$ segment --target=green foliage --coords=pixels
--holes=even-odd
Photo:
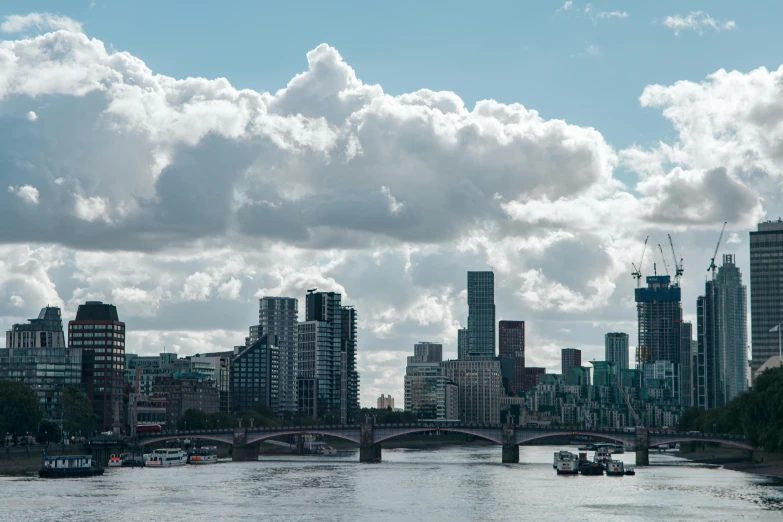
[[[375,422],[380,424],[393,423],[414,423],[420,421],[415,414],[411,412],[396,412],[389,409],[366,408],[362,408],[360,414],[360,422],[363,422],[365,416],[375,416]]]
[[[59,427],[56,423],[49,421],[42,421],[39,425],[38,433],[36,439],[40,443],[59,443],[62,439],[62,433]]]
[[[767,370],[757,377],[752,391],[742,394],[721,407],[709,410],[691,408],[683,412],[678,426],[680,430],[722,433],[744,435],[754,446],[763,448],[769,451],[783,450],[783,368],[775,368]]]
[[[63,409],[63,429],[70,435],[88,435],[94,432],[98,422],[98,418],[94,413],[88,398],[85,393],[78,389],[73,387],[67,387],[63,389],[62,399]]]
[[[3,437],[7,433],[17,436],[29,432],[35,432],[42,417],[42,413],[39,407],[37,395],[26,385],[18,381],[2,380],[0,384],[0,433]]]

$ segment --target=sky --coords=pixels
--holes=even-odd
[[[691,321],[724,220],[729,223],[718,254],[734,254],[748,284],[748,233],[758,222],[783,215],[783,76],[779,29],[783,4],[757,1],[752,8],[730,1],[460,2],[193,2],[63,1],[10,0],[0,5],[0,308],[0,329],[36,316],[43,305],[61,306],[66,321],[86,299],[115,303],[128,330],[126,351],[147,354],[173,350],[182,355],[228,349],[243,342],[249,326],[257,321],[259,296],[279,295],[303,298],[307,288],[338,292],[358,310],[362,406],[371,406],[382,392],[402,400],[405,359],[417,341],[443,341],[445,356],[455,358],[457,329],[467,323],[466,271],[495,270],[497,318],[527,321],[527,364],[559,371],[560,348],[581,347],[584,361],[603,358],[603,334],[623,330],[637,343],[631,262],[638,263],[645,237],[650,236],[643,272],[665,273],[659,243],[673,272],[669,233],[683,262],[683,310]]]

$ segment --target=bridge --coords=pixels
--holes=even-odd
[[[642,429],[622,430],[608,428],[578,429],[531,427],[516,426],[512,424],[483,424],[427,422],[406,424],[374,424],[369,422],[355,425],[326,425],[259,427],[211,430],[191,430],[136,434],[136,444],[145,445],[177,439],[191,438],[232,444],[232,459],[237,460],[256,460],[258,456],[258,443],[276,437],[305,434],[331,436],[356,443],[360,449],[360,462],[380,462],[382,453],[381,446],[383,442],[404,435],[432,432],[441,433],[461,433],[487,440],[502,446],[502,463],[519,463],[519,445],[554,436],[586,436],[623,444],[635,448],[637,465],[649,465],[649,448],[660,445],[695,441],[718,443],[752,451],[753,447],[743,437],[723,434],[688,433]],[[304,449],[300,441],[300,453]]]

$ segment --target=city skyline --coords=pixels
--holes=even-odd
[[[683,320],[696,324],[696,306],[721,225],[730,222],[719,254],[733,254],[750,284],[749,233],[757,223],[783,214],[780,184],[783,163],[774,150],[780,137],[763,129],[776,128],[780,60],[774,53],[776,5],[764,17],[725,2],[696,4],[722,27],[671,25],[688,17],[683,7],[670,3],[622,7],[625,17],[592,18],[578,1],[564,11],[561,2],[521,6],[499,1],[471,18],[484,37],[466,49],[460,11],[437,13],[441,22],[423,32],[418,24],[434,13],[429,6],[413,21],[400,12],[381,16],[378,6],[365,7],[382,21],[393,15],[400,34],[435,34],[433,41],[397,40],[369,20],[356,28],[322,27],[323,5],[299,14],[296,38],[281,38],[278,25],[266,32],[235,30],[271,16],[286,20],[293,14],[280,6],[271,14],[251,4],[208,20],[213,48],[172,22],[170,6],[156,11],[101,3],[10,2],[0,12],[0,45],[20,61],[0,86],[0,121],[14,139],[0,146],[0,207],[6,227],[0,235],[0,328],[10,329],[50,303],[72,319],[78,305],[92,299],[115,304],[129,328],[127,351],[147,356],[165,349],[186,355],[225,349],[240,343],[257,319],[259,297],[304,295],[308,288],[338,292],[360,311],[358,361],[364,407],[382,393],[402,397],[402,369],[411,345],[422,338],[443,343],[444,359],[456,358],[457,326],[467,327],[464,273],[494,270],[496,320],[526,320],[526,364],[556,372],[562,347],[579,347],[585,360],[603,359],[605,332],[628,332],[630,347],[637,345],[631,271],[645,237],[664,245],[670,232],[685,266],[682,288]],[[158,31],[151,40],[128,28],[140,16]],[[666,271],[655,248],[649,248],[643,272]],[[198,27],[208,21],[196,10],[181,15]],[[530,31],[500,31],[514,18]],[[424,67],[415,59],[423,46],[431,50]],[[70,50],[60,57],[46,54],[47,45]],[[53,68],[72,81],[50,83]],[[274,56],[252,49],[280,49]],[[224,59],[229,46],[236,59]]]

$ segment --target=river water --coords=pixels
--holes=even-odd
[[[67,480],[0,477],[0,521],[132,521],[317,520],[428,521],[491,520],[670,521],[688,520],[711,521],[783,521],[783,481],[690,463],[670,454],[651,453],[651,467],[637,468],[636,476],[612,477],[557,476],[552,466],[554,446],[520,447],[520,465],[501,465],[500,446],[454,446],[423,450],[400,449],[384,450],[382,464],[359,464],[357,452],[341,452],[337,457],[263,457],[257,462],[224,462],[203,467],[189,466],[165,469],[108,469],[103,477]],[[634,453],[619,456],[632,465]]]

